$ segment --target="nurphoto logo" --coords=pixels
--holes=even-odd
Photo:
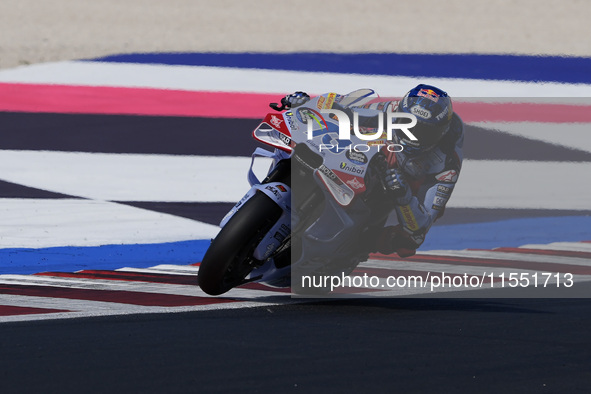
[[[387,141],[392,141],[393,137],[393,130],[399,130],[405,134],[410,140],[415,141],[419,140],[409,130],[417,124],[417,119],[414,114],[402,113],[387,111],[384,115],[378,114],[378,126],[375,133],[362,133],[359,128],[359,114],[353,110],[353,128],[351,124],[349,117],[345,112],[334,109],[322,109],[319,113],[326,114],[334,114],[338,121],[339,127],[338,140],[351,140],[351,130],[357,138],[363,141],[374,141],[383,139],[383,135],[385,130]],[[385,145],[390,152],[399,152],[403,150],[403,145],[390,143],[386,144],[373,142],[373,144],[360,144],[343,146],[332,144],[319,144],[319,151],[333,149],[360,152],[368,152],[374,145],[378,150]],[[319,119],[314,119],[312,111],[308,112],[307,131],[309,140],[314,137],[313,128],[313,120],[320,124]],[[410,119],[410,123],[402,123],[392,122],[397,119]]]

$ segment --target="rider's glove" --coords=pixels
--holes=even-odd
[[[406,182],[402,174],[397,170],[393,168],[390,168],[385,171],[384,183],[389,195],[400,205],[406,205],[411,201],[412,195],[410,188]]]
[[[288,95],[281,99],[281,104],[285,106],[286,109],[293,108],[300,106],[304,104],[310,100],[310,96],[306,93],[301,91],[296,92]]]

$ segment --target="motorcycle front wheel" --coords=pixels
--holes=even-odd
[[[213,241],[203,257],[198,273],[198,284],[205,293],[212,295],[220,295],[243,283],[245,278],[254,268],[256,261],[252,256],[254,249],[280,217],[283,210],[273,201],[263,193],[257,191],[231,218],[221,230]]]

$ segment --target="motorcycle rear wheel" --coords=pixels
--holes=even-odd
[[[277,204],[264,194],[257,191],[232,217],[220,231],[204,255],[198,273],[198,284],[205,293],[212,295],[220,295],[243,283],[245,278],[252,270],[257,262],[252,256],[254,249],[282,214],[282,210]]]

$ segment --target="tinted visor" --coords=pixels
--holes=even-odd
[[[411,140],[402,130],[395,130],[397,142],[404,147],[403,152],[409,155],[416,155],[429,150],[435,146],[449,130],[450,122],[434,125],[421,122],[417,122],[417,125],[408,129],[417,139],[417,141]],[[397,123],[407,123],[406,121],[397,119]]]

